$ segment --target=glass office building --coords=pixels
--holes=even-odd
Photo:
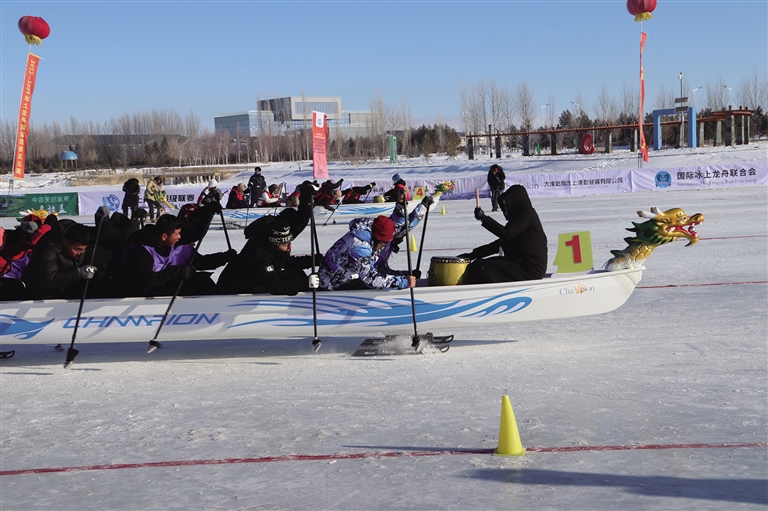
[[[261,134],[282,135],[292,131],[311,129],[312,111],[319,111],[325,113],[327,117],[330,138],[352,138],[370,135],[372,123],[372,115],[370,111],[343,111],[341,97],[318,97],[294,96],[259,101],[259,110],[250,110],[246,112],[218,115],[214,119],[215,131],[228,130],[233,138],[240,132],[241,136],[257,137]]]

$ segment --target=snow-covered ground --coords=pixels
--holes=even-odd
[[[399,173],[405,180],[420,179],[442,179],[449,180],[486,174],[491,163],[501,163],[509,182],[516,173],[555,173],[599,170],[649,168],[673,168],[745,162],[765,161],[768,157],[768,141],[764,140],[741,146],[668,149],[650,152],[649,162],[638,162],[637,154],[624,149],[617,149],[609,154],[579,155],[572,152],[555,156],[543,154],[539,156],[522,157],[519,153],[505,154],[501,161],[482,154],[469,161],[465,153],[453,159],[445,156],[406,158],[400,155],[398,164],[391,164],[386,161],[367,161],[359,163],[332,161],[328,163],[330,176],[335,179],[349,179],[364,182],[374,181],[389,184],[392,174]],[[219,187],[223,190],[228,190],[239,182],[247,182],[256,165],[260,165],[268,183],[299,182],[312,176],[311,161],[243,165],[242,173],[222,182]],[[70,174],[65,172],[32,174],[14,184],[14,193],[37,192],[58,192],[68,187]],[[70,187],[68,191],[104,190],[104,185]],[[8,192],[9,184],[7,179],[0,179],[0,194]],[[164,169],[157,169],[157,174],[162,175]]]
[[[527,509],[766,509],[768,501],[768,186],[534,199],[550,242],[550,272],[558,233],[590,230],[596,266],[610,257],[609,249],[620,248],[637,210],[680,208],[705,215],[700,242],[687,248],[680,242],[658,248],[647,262],[643,280],[623,308],[601,316],[459,330],[448,353],[360,358],[351,357],[362,337],[326,337],[320,352],[311,352],[311,330],[305,340],[275,341],[247,340],[172,343],[148,356],[142,343],[82,345],[74,368],[63,370],[64,355],[49,345],[18,346],[15,358],[0,361],[0,472],[33,469],[31,474],[0,474],[0,509],[5,510],[52,509]],[[455,255],[492,239],[472,217],[473,201],[445,201],[446,214],[430,215],[424,247],[424,267],[434,255]],[[414,175],[487,171],[488,161],[436,163],[413,168],[370,165],[360,169],[331,165],[331,176],[388,180],[393,172]],[[765,146],[742,150],[678,150],[667,153],[669,167],[765,159]],[[574,170],[592,165],[638,165],[633,156],[587,159],[568,157],[507,160],[502,164],[509,177],[516,165],[541,166],[537,171]],[[502,394],[510,395],[523,445],[531,450],[522,457],[494,457],[490,453],[498,444]],[[328,248],[347,228],[340,223],[318,228],[322,250]],[[205,238],[200,250],[205,253],[227,248],[223,230],[216,229]],[[309,253],[307,232],[294,245],[294,253]],[[228,232],[236,248],[244,244],[241,230]],[[406,268],[405,251],[391,261],[394,268]],[[86,467],[90,470],[45,471],[64,467]],[[3,226],[13,226],[16,219],[2,218]]]

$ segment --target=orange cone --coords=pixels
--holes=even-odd
[[[522,456],[526,453],[521,441],[513,410],[508,396],[503,394],[502,399],[501,421],[498,446],[493,456]]]

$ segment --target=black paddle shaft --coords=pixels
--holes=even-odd
[[[86,279],[77,314],[70,346],[68,350],[65,367],[73,361],[78,352],[74,347],[84,303],[90,282],[90,279]],[[102,228],[103,222],[109,221],[109,217],[105,216],[102,216],[98,224],[89,264],[93,265],[95,258],[96,250]]]

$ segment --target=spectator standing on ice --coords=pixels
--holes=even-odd
[[[490,192],[492,205],[492,211],[494,212],[498,210],[498,199],[505,187],[505,175],[500,165],[496,164],[490,165],[490,168],[487,177],[487,181],[490,188]]]
[[[122,213],[129,218],[133,217],[134,213],[138,210],[139,206],[140,185],[137,178],[130,178],[123,185],[122,190],[124,193],[124,197],[122,203]]]
[[[247,187],[250,199],[250,205],[251,207],[255,206],[264,189],[267,187],[265,178],[261,175],[262,169],[259,167],[255,167],[254,173],[249,180]]]
[[[156,176],[148,182],[145,188],[144,199],[147,204],[149,212],[150,221],[155,222],[157,218],[155,211],[157,209],[157,215],[159,216],[161,205],[157,200],[162,190],[162,186],[163,180],[161,176]]]

